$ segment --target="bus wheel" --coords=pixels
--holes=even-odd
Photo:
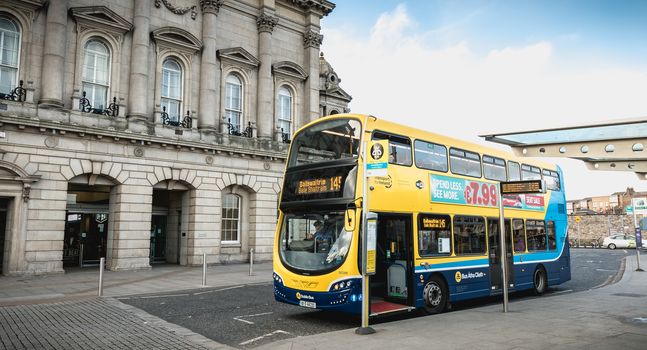
[[[546,272],[544,268],[540,266],[541,267],[537,267],[535,271],[533,276],[534,286],[534,290],[536,295],[540,295],[544,293],[546,291],[547,287],[547,277]]]
[[[425,311],[429,314],[435,314],[440,313],[444,311],[446,307],[448,298],[448,293],[447,288],[443,280],[437,276],[432,276],[425,286],[424,289],[424,299],[425,303],[424,307]]]

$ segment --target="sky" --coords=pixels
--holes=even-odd
[[[647,1],[579,0],[544,1],[537,0],[333,0],[337,7],[322,22],[323,43],[320,49],[341,79],[340,86],[353,97],[351,112],[366,114],[496,148],[510,149],[478,138],[482,134],[541,129],[647,117]],[[544,158],[563,168],[567,200],[606,195],[632,187],[638,191],[647,191],[647,181],[638,179],[633,172],[589,171],[581,161],[558,158]]]

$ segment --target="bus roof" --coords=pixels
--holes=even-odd
[[[498,157],[517,162],[537,166],[551,170],[556,170],[557,166],[551,163],[539,161],[532,159],[515,157],[513,153],[493,148],[483,145],[427,131],[382,119],[376,117],[371,115],[353,114],[337,114],[333,116],[327,116],[316,120],[306,125],[297,131],[297,133],[313,124],[326,120],[344,118],[353,118],[358,119],[363,125],[365,120],[368,120],[368,131],[378,130],[399,135],[415,140],[419,140],[436,143],[449,147],[453,147],[488,155]]]

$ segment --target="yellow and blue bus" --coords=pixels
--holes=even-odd
[[[361,314],[361,217],[364,161],[361,156],[364,141],[388,140],[388,176],[370,178],[368,185],[368,211],[377,213],[376,272],[369,280],[370,316],[421,308],[430,313],[438,313],[447,309],[452,302],[501,294],[503,290],[501,263],[507,264],[509,291],[531,290],[540,295],[550,286],[571,280],[564,187],[561,170],[558,166],[515,157],[508,153],[364,115],[346,114],[318,119],[297,131],[291,143],[281,195],[273,258],[274,295],[277,301],[304,307]],[[498,195],[499,182],[543,179],[548,190],[543,194]],[[507,248],[506,258],[501,257],[499,245],[499,200],[503,200]]]

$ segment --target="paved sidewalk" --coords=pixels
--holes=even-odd
[[[7,277],[0,277],[0,306],[73,300],[86,297],[93,297],[97,295],[99,268],[86,268],[62,274],[37,276]],[[103,296],[112,297],[174,291],[203,288],[202,283],[202,267],[186,267],[174,265],[160,265],[148,270],[130,271],[104,271],[104,283]],[[272,262],[254,263],[253,270],[253,275],[249,277],[249,264],[216,265],[207,268],[207,287],[218,287],[266,282],[272,282]]]
[[[636,272],[636,260],[628,257],[623,278],[617,283],[602,288],[576,293],[569,293],[533,298],[518,299],[510,303],[508,313],[502,313],[502,305],[494,305],[376,325],[377,334],[357,336],[353,329],[289,339],[259,347],[259,349],[389,349],[424,348],[453,349],[584,349],[588,350],[631,349],[642,350],[647,349],[647,272]]]
[[[140,315],[136,310],[129,310],[127,306],[111,298],[92,298],[85,300],[33,305],[24,305],[0,307],[0,349],[77,349],[81,350],[94,349],[185,349],[189,350],[226,349],[230,347],[219,344],[178,327],[170,326],[161,320]]]
[[[493,305],[375,325],[377,333],[369,336],[356,336],[353,329],[289,339],[265,345],[259,349],[359,349],[428,348],[433,347],[445,349],[645,349],[647,342],[647,272],[635,272],[636,260],[628,257],[622,279],[617,283],[585,292],[547,295],[543,297],[516,299],[510,303],[508,313],[503,315],[501,305]],[[167,323],[138,309],[127,306],[111,298],[96,298],[97,269],[52,276],[0,277],[0,307],[0,347],[25,349],[56,348],[111,348],[110,339],[144,349],[155,343],[153,338],[143,341],[139,339],[152,336],[161,340],[158,348],[222,348],[226,347],[181,327]],[[106,272],[104,290],[105,296],[121,296],[201,288],[202,269],[174,266],[162,266],[144,271],[122,272]],[[207,281],[208,287],[222,287],[271,281],[272,263],[255,264],[255,276],[248,276],[248,265],[226,265],[209,267]],[[111,332],[95,335],[92,320],[78,319],[79,315],[89,314],[88,309],[110,321]],[[57,343],[79,333],[86,334],[77,338],[78,342]],[[65,334],[67,338],[56,335]]]

